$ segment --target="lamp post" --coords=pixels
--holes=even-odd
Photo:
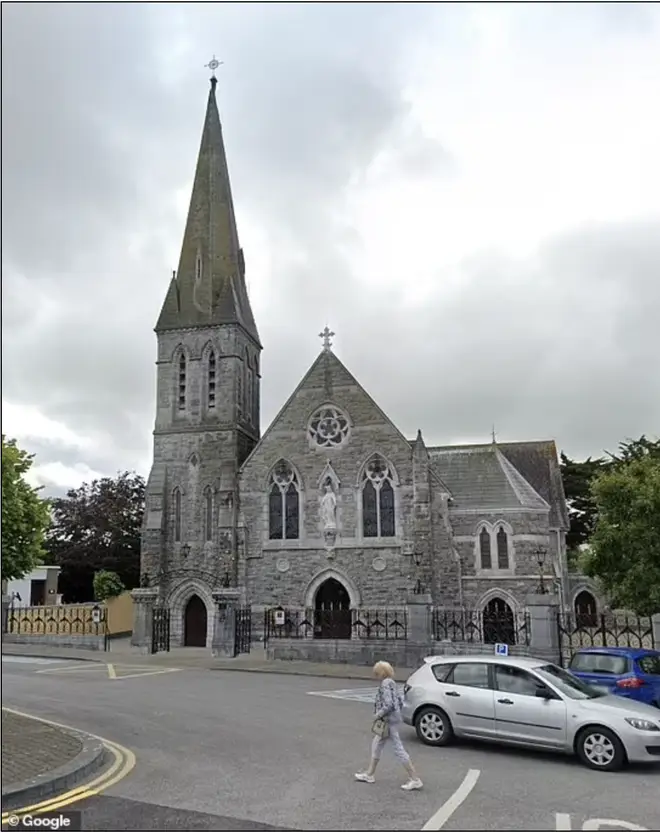
[[[536,557],[539,570],[539,578],[538,593],[542,595],[548,592],[545,585],[544,568],[547,552],[545,548],[539,547],[535,552]]]

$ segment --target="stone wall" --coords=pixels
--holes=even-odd
[[[412,450],[410,445],[331,353],[323,353],[244,467],[240,481],[241,523],[248,531],[243,571],[250,601],[257,604],[302,606],[310,603],[307,594],[314,577],[330,568],[346,579],[348,589],[359,596],[358,605],[371,606],[400,604],[412,582],[411,559],[401,554],[404,542],[414,540],[414,504]],[[376,452],[384,457],[395,472],[395,538],[375,539],[362,537],[360,473],[365,462]],[[274,465],[281,459],[288,461],[296,471],[300,485],[300,537],[295,540],[271,541],[268,534],[268,476]],[[321,448],[310,442],[306,427],[311,414],[325,403],[331,403],[346,412],[351,425],[349,439],[339,448]],[[337,495],[338,532],[333,555],[328,556],[319,516],[321,484],[328,461],[339,480]]]
[[[78,636],[47,634],[13,634],[7,633],[3,635],[3,641],[16,644],[35,645],[53,647],[76,648],[89,650],[102,651],[106,650],[106,638],[102,636],[82,635]]]

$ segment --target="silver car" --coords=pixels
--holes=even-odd
[[[415,728],[422,743],[434,746],[446,746],[455,736],[551,750],[577,755],[585,765],[597,770],[611,771],[619,769],[627,762],[660,762],[660,709],[598,691],[552,663],[531,658],[477,655],[460,657],[438,656],[426,658],[423,666],[410,676],[404,688],[403,720]]]

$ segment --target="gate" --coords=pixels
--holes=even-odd
[[[234,651],[234,657],[242,653],[250,653],[251,643],[251,606],[236,608],[235,615],[235,628]]]
[[[170,613],[169,609],[162,607],[156,607],[153,609],[152,632],[151,653],[156,653],[160,651],[170,651]]]
[[[562,667],[568,666],[574,653],[582,648],[605,647],[623,647],[651,649],[655,648],[652,622],[650,617],[643,617],[627,613],[613,613],[593,615],[588,622],[582,617],[559,613],[557,618],[558,638],[561,662]]]

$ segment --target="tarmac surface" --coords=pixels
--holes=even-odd
[[[401,735],[425,784],[422,792],[406,793],[399,789],[404,773],[389,754],[384,755],[373,786],[354,782],[352,774],[368,762],[373,681],[220,670],[123,662],[117,653],[113,662],[49,662],[3,655],[3,704],[97,734],[130,748],[138,758],[134,770],[104,793],[71,806],[83,810],[83,826],[89,830],[274,830],[660,830],[660,767],[637,767],[610,774],[590,771],[571,758],[484,745],[460,744],[440,750],[422,746],[408,727]]]

